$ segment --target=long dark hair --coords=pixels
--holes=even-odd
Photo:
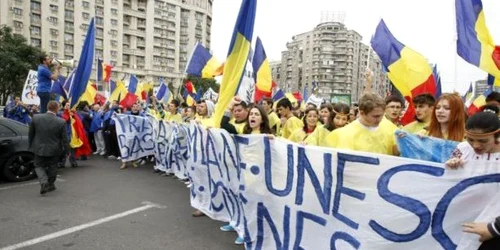
[[[342,114],[349,116],[350,111],[350,107],[346,104],[342,103],[338,103],[333,106],[333,110],[330,114],[327,124],[324,126],[327,130],[332,131],[337,128],[334,123],[334,120],[337,114],[337,113]]]
[[[307,123],[306,118],[307,120],[307,115],[312,111],[316,112],[316,113],[318,117],[318,121],[320,120],[319,115],[319,111],[315,108],[308,108],[304,113],[304,115],[302,119],[304,125],[303,127],[303,131],[307,133]]]
[[[243,130],[243,134],[250,134],[252,133],[252,129],[249,125],[249,117],[251,109],[256,108],[259,112],[262,118],[262,122],[260,125],[260,133],[263,134],[273,134],[269,124],[269,119],[266,112],[265,111],[260,105],[252,105],[249,107],[249,111],[247,117],[246,123]]]

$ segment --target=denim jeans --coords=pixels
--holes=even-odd
[[[47,107],[48,103],[50,100],[50,92],[38,92],[37,94],[40,99],[40,104],[39,109],[42,114],[47,112]]]

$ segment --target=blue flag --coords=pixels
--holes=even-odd
[[[423,137],[415,135],[409,134],[406,132],[397,129],[396,133],[397,143],[401,153],[402,157],[421,160],[443,163],[447,161],[451,157],[452,153],[458,145],[458,142],[446,140],[430,137],[425,136]],[[406,133],[406,136],[403,137],[397,136],[401,133]]]
[[[87,33],[81,53],[77,69],[73,77],[71,87],[69,91],[70,106],[73,110],[78,103],[79,99],[85,91],[89,80],[92,69],[92,66],[94,62],[95,35],[94,18],[92,18],[89,25]]]
[[[435,79],[436,85],[436,90],[435,97],[436,99],[440,97],[442,94],[441,79],[440,74],[437,67],[437,64],[435,64],[433,70],[433,75]]]
[[[52,86],[51,92],[56,94],[61,97],[63,97],[66,101],[67,99],[67,93],[63,86],[66,81],[66,79],[64,76],[60,75],[59,74],[58,80],[54,82],[54,83]],[[59,98],[56,98],[56,100],[59,100]]]

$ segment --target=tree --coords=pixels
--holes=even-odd
[[[204,93],[210,88],[211,88],[216,92],[220,91],[219,90],[220,85],[214,80],[216,79],[208,79],[191,76],[187,76],[189,77],[185,78],[189,81],[191,81],[196,89],[197,91],[200,87],[201,88],[203,93]],[[183,85],[182,88],[184,87]]]
[[[36,69],[37,65],[39,62],[40,49],[27,43],[27,39],[21,35],[12,33],[12,28],[5,26],[1,26],[0,29],[0,100],[6,100],[8,95],[14,94],[15,95],[21,95],[27,75],[30,69]]]

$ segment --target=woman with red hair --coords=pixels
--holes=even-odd
[[[441,96],[437,101],[433,111],[430,124],[428,128],[420,133],[429,136],[449,140],[460,142],[464,141],[465,135],[465,125],[466,115],[463,102],[460,96],[456,94],[446,93]]]

